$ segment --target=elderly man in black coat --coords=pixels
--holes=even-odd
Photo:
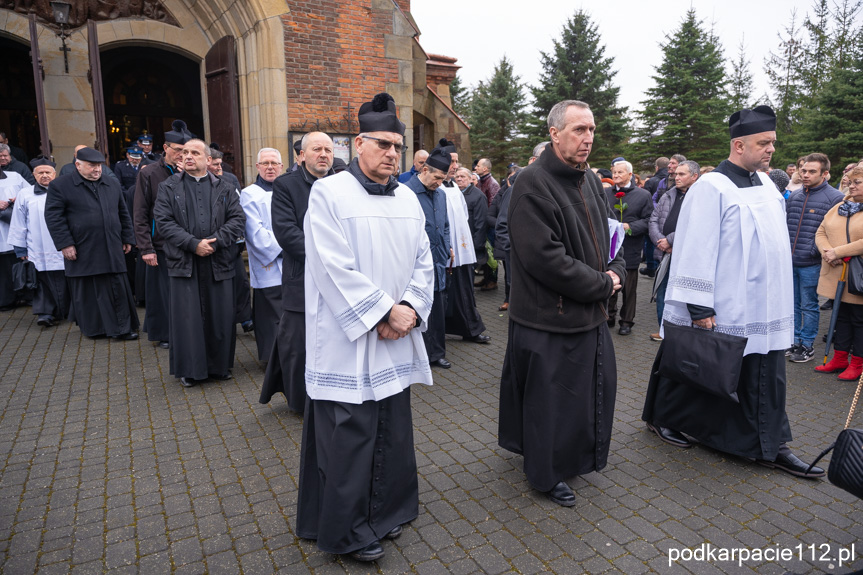
[[[649,191],[632,185],[632,165],[624,160],[614,164],[612,171],[614,186],[606,190],[609,204],[618,220],[622,222],[626,235],[623,242],[622,250],[627,272],[622,291],[623,303],[620,312],[619,335],[630,335],[636,311],[638,273],[645,236],[648,232],[650,217],[653,211],[653,204]],[[608,323],[609,327],[614,327],[618,296],[616,292],[609,300],[608,310],[609,316]]]
[[[305,135],[301,141],[303,156],[296,170],[280,176],[273,182],[273,195],[271,208],[273,232],[283,251],[282,284],[282,312],[278,327],[278,333],[267,368],[260,397],[260,403],[268,403],[276,392],[284,393],[290,409],[298,413],[303,413],[306,398],[305,375],[305,307],[304,284],[305,262],[305,237],[303,224],[308,206],[308,201],[312,186],[319,179],[331,174],[334,157],[334,147],[331,138],[323,132],[313,132]]]
[[[170,177],[159,185],[154,211],[156,229],[162,240],[170,284],[170,370],[186,388],[207,379],[224,380],[231,378],[235,347],[233,278],[235,273],[233,244],[244,233],[245,219],[235,188],[208,172],[207,167],[211,159],[209,147],[200,139],[191,139],[183,145],[182,159],[183,172]]]
[[[601,183],[586,163],[592,146],[596,124],[587,103],[567,99],[553,106],[548,119],[551,142],[539,159],[520,172],[511,193],[508,215],[512,277],[509,336],[501,380],[499,436],[500,447],[524,456],[524,471],[531,486],[544,493],[561,506],[574,506],[576,497],[565,481],[571,477],[602,469],[606,465],[614,415],[616,388],[616,367],[612,340],[606,322],[606,300],[619,289],[626,272],[621,253],[609,262],[608,204]]]
[[[70,318],[76,321],[84,335],[89,337],[106,336],[127,340],[137,339],[139,323],[132,292],[128,281],[124,254],[129,253],[135,241],[131,218],[118,180],[102,176],[102,167],[105,157],[96,150],[86,147],[78,151],[75,163],[76,170],[70,174],[56,179],[49,184],[45,210],[45,222],[56,248],[62,251],[65,261],[65,270],[71,301]]]

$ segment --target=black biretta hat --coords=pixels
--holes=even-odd
[[[397,133],[403,136],[405,132],[405,124],[398,119],[395,102],[392,96],[384,92],[376,95],[371,102],[362,103],[358,113],[358,119],[360,127],[360,132],[376,132],[380,131]]]
[[[56,169],[56,164],[48,158],[44,156],[39,156],[32,159],[29,163],[31,169],[35,170],[36,167],[46,165]]]
[[[437,147],[431,151],[426,161],[426,165],[448,173],[451,163],[450,151],[445,148]]]
[[[729,132],[732,139],[754,134],[776,130],[776,114],[770,106],[762,105],[751,109],[744,109],[734,113],[729,119]]]
[[[445,138],[441,138],[439,141],[439,147],[446,153],[456,153],[456,147],[454,142],[450,141]]]
[[[194,135],[189,132],[185,122],[181,120],[175,120],[172,124],[172,130],[164,133],[165,141],[169,143],[173,143],[182,145],[194,138]]]
[[[85,147],[77,151],[76,158],[78,160],[85,161],[93,163],[105,163],[105,158],[103,154],[97,150],[87,147]]]

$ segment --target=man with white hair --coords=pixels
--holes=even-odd
[[[269,360],[278,328],[281,304],[282,249],[273,233],[271,210],[273,183],[280,174],[283,166],[280,152],[273,148],[262,148],[258,153],[256,166],[258,171],[258,176],[255,182],[242,190],[240,201],[246,217],[245,239],[248,254],[250,279],[253,290],[253,319],[255,327],[258,359],[265,362]]]
[[[12,244],[7,241],[7,237],[16,199],[24,191],[30,186],[27,182],[18,172],[6,172],[0,166],[0,311],[8,311],[15,308],[17,301],[17,296],[12,284],[12,268],[15,263],[16,259]]]
[[[22,191],[16,199],[9,229],[8,243],[13,246],[17,258],[30,261],[35,265],[38,283],[32,305],[32,313],[37,316],[37,324],[46,327],[51,327],[67,317],[69,305],[65,279],[63,254],[56,248],[45,223],[44,213],[47,196],[48,186],[56,177],[55,164],[48,158],[40,156],[29,162],[37,184]]]
[[[54,244],[63,254],[66,279],[71,299],[71,317],[76,321],[83,335],[93,338],[105,336],[123,340],[136,340],[139,323],[133,295],[128,280],[124,254],[130,251],[135,240],[132,222],[118,180],[101,175],[105,157],[100,151],[86,147],[77,152],[74,172],[49,182],[45,210],[45,222]]]
[[[532,155],[529,159],[528,164],[529,165],[536,161],[545,149],[550,142],[546,141],[540,143],[535,146],[533,150]]]
[[[606,190],[608,201],[616,219],[622,222],[626,233],[621,250],[626,264],[626,277],[622,290],[623,303],[620,312],[620,325],[618,333],[622,335],[630,335],[636,312],[638,271],[645,236],[648,232],[649,220],[653,210],[653,203],[649,192],[632,184],[632,165],[629,161],[621,160],[612,165],[612,179],[615,185]],[[608,311],[609,316],[608,323],[609,327],[614,327],[617,309],[618,295],[616,291],[609,300]]]

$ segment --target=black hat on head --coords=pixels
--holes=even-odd
[[[776,114],[770,106],[762,105],[751,109],[744,109],[734,113],[729,119],[729,126],[730,136],[732,139],[754,134],[776,130]]]
[[[88,147],[84,147],[78,151],[76,155],[76,159],[81,161],[85,161],[93,163],[105,163],[105,158],[103,154],[97,150]]]
[[[450,152],[445,148],[437,147],[431,151],[426,161],[426,165],[430,167],[435,168],[444,172],[448,172],[451,164],[451,159]]]
[[[296,154],[299,154],[302,149],[302,138],[298,138],[295,142],[294,141],[293,148]]]
[[[172,130],[165,133],[165,141],[169,143],[179,144],[182,145],[194,138],[194,135],[189,132],[185,122],[181,120],[175,120],[172,124]]]
[[[345,161],[340,158],[336,157],[333,160],[332,170],[333,168],[334,173],[339,173],[347,169],[347,165]]]
[[[362,103],[358,113],[358,119],[360,127],[360,132],[376,132],[380,131],[397,133],[403,136],[405,132],[405,124],[398,119],[395,102],[392,96],[384,92],[376,95],[371,102]]]
[[[29,162],[31,169],[35,170],[36,167],[40,166],[47,165],[53,168],[56,168],[56,164],[50,160],[50,158],[43,156],[38,156]]]
[[[450,141],[445,138],[441,138],[439,141],[439,147],[446,153],[456,153],[456,147],[454,142]]]

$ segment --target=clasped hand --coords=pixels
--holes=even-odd
[[[387,322],[380,322],[377,326],[378,338],[381,340],[385,339],[396,340],[408,335],[412,329],[416,324],[416,312],[409,306],[398,304],[394,304],[392,308]]]

